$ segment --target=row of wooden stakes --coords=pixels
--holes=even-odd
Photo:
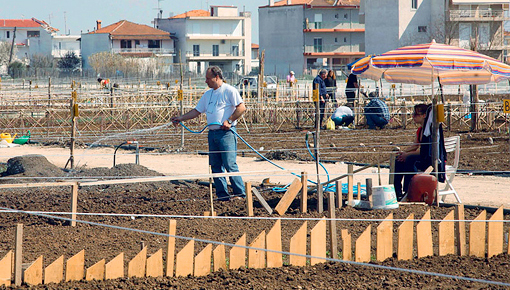
[[[175,256],[176,220],[170,220],[168,235],[166,270],[164,273],[163,248],[148,257],[146,246],[128,263],[127,277],[187,276],[188,275],[201,276],[223,269],[283,267],[283,259],[281,229],[281,221],[277,220],[269,232],[262,231],[250,244],[246,246],[246,233],[231,247],[227,266],[225,243],[220,243],[213,249],[213,243],[209,244],[194,257],[195,240],[191,239]],[[438,228],[438,255],[456,254],[463,255],[467,254],[479,257],[490,257],[503,253],[504,236],[503,229],[503,207],[499,208],[487,223],[485,210],[469,224],[469,254],[466,250],[466,240],[463,205],[459,205],[440,222]],[[117,279],[125,276],[123,252],[107,263],[104,258],[85,270],[85,252],[84,249],[66,261],[64,275],[64,256],[61,256],[43,269],[43,255],[36,259],[24,271],[22,276],[25,283],[31,285],[53,283],[59,283],[63,281]],[[289,265],[306,266],[309,258],[310,265],[325,262],[327,257],[326,240],[326,221],[324,217],[311,229],[309,255],[307,255],[307,220],[303,224],[290,240]],[[382,261],[393,256],[393,214],[391,213],[376,228],[376,260]],[[410,214],[408,218],[398,226],[397,257],[400,261],[414,258],[414,214]],[[417,258],[434,255],[430,209],[416,225]],[[354,262],[371,262],[371,225],[355,240]],[[13,252],[9,251],[0,261],[0,285],[10,286],[12,282]],[[353,261],[351,237],[347,229],[342,229],[341,234],[343,260]],[[21,273],[21,260],[14,256],[14,273]],[[16,286],[21,284],[21,278],[14,277]],[[486,236],[486,224],[488,224],[488,233]],[[249,254],[246,260],[246,250]]]

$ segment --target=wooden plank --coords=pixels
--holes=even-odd
[[[376,257],[377,261],[383,261],[393,256],[393,213],[390,213],[385,219],[377,228],[376,247]]]
[[[128,277],[145,277],[146,264],[147,258],[147,247],[145,246],[128,264]]]
[[[240,238],[235,244],[235,245],[240,246],[244,246],[242,247],[235,247],[234,245],[230,251],[229,259],[230,263],[229,268],[231,269],[235,269],[247,267],[246,266],[245,262],[246,258],[246,248],[243,247],[246,246],[246,233],[244,233]]]
[[[359,181],[357,184],[357,200],[361,200],[361,184]]]
[[[412,221],[414,218],[414,214],[410,214],[407,219],[399,226],[398,231],[398,239],[397,256],[398,260],[409,260],[413,258],[414,234],[413,225],[414,227],[414,222]]]
[[[343,229],[341,230],[342,244],[342,251],[343,255],[342,259],[348,261],[352,261],[352,241],[351,234],[349,234],[347,229]]]
[[[14,282],[15,286],[20,286],[22,283],[22,263],[23,233],[23,224],[17,224],[15,236],[16,236],[15,247],[15,252],[14,273]]]
[[[355,261],[358,262],[370,262],[371,256],[371,225],[368,225],[368,226],[365,230],[358,238],[355,243]]]
[[[273,210],[266,201],[260,193],[255,187],[252,187],[252,192],[259,201],[263,207],[267,210],[269,214],[272,214],[273,212]]]
[[[330,250],[331,258],[337,259],[338,257],[338,246],[337,239],[338,239],[337,235],[336,220],[335,221],[336,216],[335,209],[336,211],[335,202],[335,196],[334,192],[329,192],[328,206],[329,216],[330,219],[328,223],[329,227],[329,232]]]
[[[455,253],[455,245],[454,241],[455,233],[453,218],[454,220],[454,209],[439,223],[439,230],[438,228],[439,234],[439,256],[442,256]]]
[[[0,261],[0,285],[3,285],[8,287],[11,286],[12,273],[12,269],[13,263],[12,264],[13,258],[13,253],[11,249]]]
[[[176,224],[176,220],[170,220],[169,223],[169,228],[168,233],[169,235],[167,239],[167,251],[166,272],[166,276],[174,277],[174,272],[175,250],[175,246]]]
[[[163,251],[164,250],[160,249],[159,250],[149,257],[147,258],[146,263],[146,276],[149,277],[162,277],[163,275]]]
[[[181,251],[177,253],[176,258],[176,263],[175,276],[177,277],[182,276],[193,275],[193,270],[194,264],[193,260],[194,256],[194,240],[190,240],[187,244]]]
[[[371,209],[373,206],[373,200],[372,183],[372,179],[370,178],[366,178],[366,190],[367,200],[369,201],[370,207]]]
[[[301,255],[306,255],[307,235],[307,221],[305,221],[296,233],[291,237],[290,242],[290,253],[293,253]],[[306,257],[303,256],[289,255],[289,261],[290,265],[297,266],[306,266]]]
[[[335,182],[336,196],[336,207],[338,208],[342,208],[343,204],[342,184],[341,182],[342,181],[337,181]]]
[[[71,219],[72,221],[70,223],[72,227],[75,227],[76,226],[76,222],[77,214],[76,216],[77,211],[78,197],[78,182],[76,182],[72,185],[71,196]]]
[[[265,249],[265,242],[266,232],[262,231],[249,246],[250,248],[248,251],[248,267],[251,268],[257,268],[261,269],[266,267],[266,257],[265,253],[267,253],[263,250],[258,250],[261,249]],[[260,248],[258,249],[251,249],[253,248]]]
[[[484,222],[486,219],[486,210],[484,210],[469,224],[469,255],[478,256],[476,257],[485,258],[486,233],[486,222]]]
[[[85,250],[81,250],[80,252],[76,254],[72,257],[67,260],[66,263],[65,281],[78,281],[83,279],[84,277],[84,266]]]
[[[104,280],[105,274],[105,259],[102,259],[90,267],[86,269],[85,280],[89,281],[92,280]]]
[[[6,189],[11,188],[9,189],[20,188],[30,188],[49,187],[70,186],[71,186],[76,183],[74,182],[43,182],[39,183],[31,183],[11,184],[4,184],[0,185],[0,189]]]
[[[116,256],[116,257],[106,264],[105,269],[105,279],[115,279],[124,277],[124,254],[122,251],[120,254]]]
[[[283,267],[282,252],[281,254],[282,249],[281,228],[281,220],[278,219],[275,223],[271,229],[267,234],[266,238],[267,250],[272,250],[267,252],[267,268],[278,267]],[[281,253],[271,252],[272,251],[277,251]]]
[[[327,261],[320,258],[326,258],[326,219],[322,219],[312,228],[310,236],[311,242],[310,250],[311,256],[319,258],[310,258],[310,264],[313,265]]]
[[[288,208],[296,197],[299,192],[301,189],[302,185],[299,179],[296,178],[288,188],[286,192],[279,202],[275,208],[275,210],[278,214],[283,215],[284,215]]]
[[[213,267],[214,267],[214,271],[219,271],[220,269],[227,270],[226,259],[225,250],[225,246],[222,244],[216,247],[213,252],[213,258],[214,262]]]
[[[253,197],[251,187],[251,183],[249,182],[245,182],[246,201],[246,208],[248,216],[254,216],[253,203]]]
[[[503,208],[502,206],[490,217],[488,225],[488,229],[487,254],[488,258],[503,253],[503,224],[502,220],[504,219],[503,212]]]
[[[462,220],[465,220],[464,205],[462,204],[457,204],[455,210],[455,219],[459,221],[455,223],[456,227],[455,227],[457,243],[457,254],[461,256],[463,256],[467,254],[466,240],[466,231],[465,222]]]
[[[429,256],[433,256],[433,241],[432,237],[431,220],[430,222],[431,217],[430,210],[428,210],[417,224],[416,228],[417,242],[417,254],[418,258]]]
[[[195,276],[205,276],[211,273],[211,262],[212,248],[212,244],[208,244],[202,251],[195,256],[194,275]]]
[[[41,254],[24,272],[24,282],[29,285],[35,285],[42,284],[43,280],[43,257]]]
[[[301,213],[306,213],[307,211],[307,204],[308,192],[307,177],[307,173],[305,172],[301,172],[301,185],[302,183],[301,192],[300,207]]]
[[[348,164],[348,174],[347,178],[348,194],[347,201],[348,199],[348,204],[352,206],[353,196],[353,164]]]

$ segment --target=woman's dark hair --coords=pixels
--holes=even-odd
[[[223,80],[222,69],[217,66],[211,66],[208,68],[208,72],[209,70],[213,75],[214,77],[219,76],[220,79]]]
[[[333,70],[329,70],[328,73],[328,75],[326,76],[330,77],[330,75],[332,79],[336,79],[336,78],[335,74]]]
[[[431,104],[418,104],[414,106],[414,112],[421,114],[426,114],[428,109],[431,107]]]

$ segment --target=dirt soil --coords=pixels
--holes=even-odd
[[[500,286],[379,269],[339,263],[327,263],[300,268],[288,266],[288,257],[284,257],[284,268],[259,270],[245,269],[215,272],[205,277],[155,278],[140,279],[128,278],[107,281],[73,282],[31,287],[31,289],[259,289],[337,289],[341,288],[370,289],[388,288],[393,289],[457,289],[461,288],[496,289]],[[80,223],[75,227],[67,226],[67,222],[55,218],[4,212],[0,216],[0,256],[13,249],[16,223],[24,223],[23,261],[27,264],[43,254],[45,267],[61,255],[67,259],[85,248],[86,268],[104,258],[107,262],[123,251],[125,255],[125,266],[140,250],[142,244],[148,247],[149,255],[161,248],[166,249],[166,239],[161,236],[95,225]],[[102,224],[161,233],[167,233],[169,218],[138,216],[143,215],[184,215],[201,216],[210,209],[208,186],[198,182],[176,181],[123,185],[111,185],[84,187],[79,189],[78,213],[117,213],[125,216],[89,215],[80,215],[78,219]],[[510,274],[509,256],[505,254],[487,259],[469,257],[447,256],[439,257],[435,247],[435,256],[411,261],[398,261],[394,258],[372,264],[391,266],[496,281],[507,282]],[[247,233],[247,242],[252,241],[261,231],[270,229],[275,220],[259,220],[207,219],[196,217],[177,219],[177,235],[227,243],[235,243],[243,233]],[[162,175],[139,165],[121,164],[113,168],[93,168],[67,172],[51,164],[41,156],[18,157],[9,161],[5,177],[36,177],[51,173],[66,176],[115,176],[120,177]],[[1,191],[0,207],[29,211],[68,212],[70,207],[70,187],[53,188],[10,189]],[[364,211],[351,208],[336,209],[337,218],[383,219],[393,212],[395,219],[405,219],[413,212],[416,218],[421,218],[430,208],[432,219],[443,219],[453,208],[413,205],[391,210]],[[368,225],[372,225],[372,255],[375,256],[375,229],[380,222],[374,221],[342,221],[337,223],[337,232],[348,228],[354,242]],[[247,216],[244,200],[223,201],[215,201],[214,208],[219,216]],[[301,227],[302,221],[282,220],[282,243],[284,251],[288,251],[290,238]],[[325,216],[314,211],[306,214],[299,213],[299,201],[295,199],[284,217],[291,218],[320,218]],[[274,208],[283,194],[258,186],[269,205]],[[270,216],[259,203],[255,201],[255,215],[261,217]],[[466,219],[474,219],[481,211],[477,209],[466,209]],[[317,201],[315,195],[308,198],[309,209],[315,209]],[[181,250],[187,241],[177,238],[176,251]],[[202,250],[205,244],[198,241],[195,245],[195,254]],[[433,239],[438,240],[437,223],[433,224]],[[400,222],[394,222],[394,241]],[[317,221],[308,221],[308,231],[315,225]],[[339,143],[342,138],[329,141]],[[339,246],[339,252],[346,251]],[[17,289],[30,288],[26,286]]]

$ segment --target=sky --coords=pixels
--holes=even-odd
[[[78,35],[82,32],[92,31],[96,25],[96,20],[101,20],[103,27],[114,23],[120,20],[126,20],[141,24],[152,26],[151,22],[157,15],[159,6],[163,11],[163,17],[167,18],[171,12],[175,15],[191,10],[200,9],[208,10],[208,6],[215,5],[233,5],[238,7],[239,11],[247,11],[252,12],[252,42],[258,43],[258,7],[267,5],[269,0],[189,0],[185,1],[179,0],[106,0],[99,1],[92,0],[0,0],[0,19],[29,19],[33,17],[47,22],[59,30],[58,34],[63,34],[66,30],[74,35]]]

